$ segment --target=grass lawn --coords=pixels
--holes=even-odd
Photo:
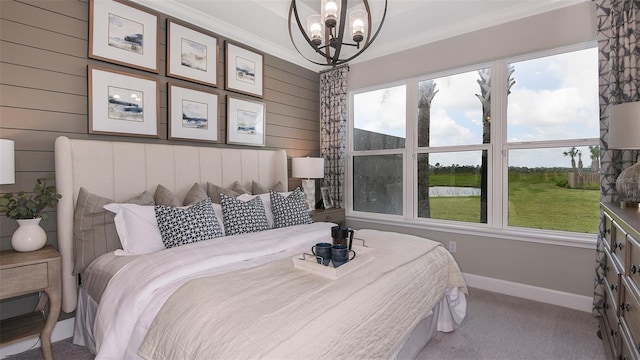
[[[599,202],[600,196],[598,190],[591,190],[571,189],[558,186],[557,182],[565,178],[567,174],[549,173],[542,173],[524,174],[511,172],[510,176],[509,191],[509,211],[508,218],[509,226],[558,230],[586,233],[597,233],[599,217]],[[435,219],[440,219],[473,222],[478,223],[480,218],[480,197],[430,197],[431,217]],[[457,186],[463,183],[468,186],[479,187],[479,180],[475,183],[477,176],[472,174],[455,174]],[[450,186],[451,181],[449,175],[439,179],[437,175],[430,177],[430,186]]]

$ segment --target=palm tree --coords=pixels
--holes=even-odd
[[[570,156],[571,158],[571,164],[573,172],[574,180],[577,174],[577,171],[575,159],[576,155],[578,155],[579,152],[575,146],[568,151],[563,152],[563,155],[566,156]]]
[[[429,147],[430,125],[430,113],[431,103],[438,90],[435,90],[436,85],[433,80],[420,81],[418,92],[419,99],[418,106],[418,147]],[[429,169],[428,154],[418,157],[418,217],[430,218],[429,188],[429,177],[428,173]]]
[[[596,145],[597,146],[591,146],[590,144],[589,148],[590,152],[591,164],[591,170],[598,173],[599,169],[600,148],[600,147]]]

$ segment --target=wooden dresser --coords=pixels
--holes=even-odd
[[[605,292],[604,313],[600,324],[603,340],[611,358],[625,360],[640,360],[640,209],[634,208],[621,208],[618,204],[608,203],[600,203],[604,213],[605,238],[604,240],[606,257],[605,276]]]

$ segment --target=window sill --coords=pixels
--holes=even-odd
[[[346,215],[347,222],[352,221],[366,222],[378,224],[435,231],[454,234],[458,234],[518,241],[530,242],[596,250],[597,235],[558,231],[545,230],[522,228],[510,228],[504,229],[496,228],[492,228],[484,224],[479,224],[475,226],[465,225],[458,223],[443,221],[425,221],[393,218],[377,217],[372,217],[371,214],[364,215],[351,213]]]

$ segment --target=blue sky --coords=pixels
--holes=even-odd
[[[547,140],[597,138],[599,134],[597,79],[597,49],[593,48],[549,57],[514,63],[515,68],[514,77],[516,81],[508,98],[508,115],[507,137],[509,142],[523,142]],[[476,70],[465,73],[435,79],[438,92],[433,99],[431,111],[431,146],[480,144],[482,140],[482,106],[475,94],[481,93],[477,83],[479,76]],[[372,92],[357,94],[354,103],[354,123],[356,127],[391,135],[405,137],[405,88],[401,86]],[[509,162],[513,165],[534,167],[541,166],[567,166],[569,162],[558,148],[547,151],[537,151],[535,157],[526,157],[522,151]],[[588,153],[583,153],[583,160],[586,168],[591,162]]]

